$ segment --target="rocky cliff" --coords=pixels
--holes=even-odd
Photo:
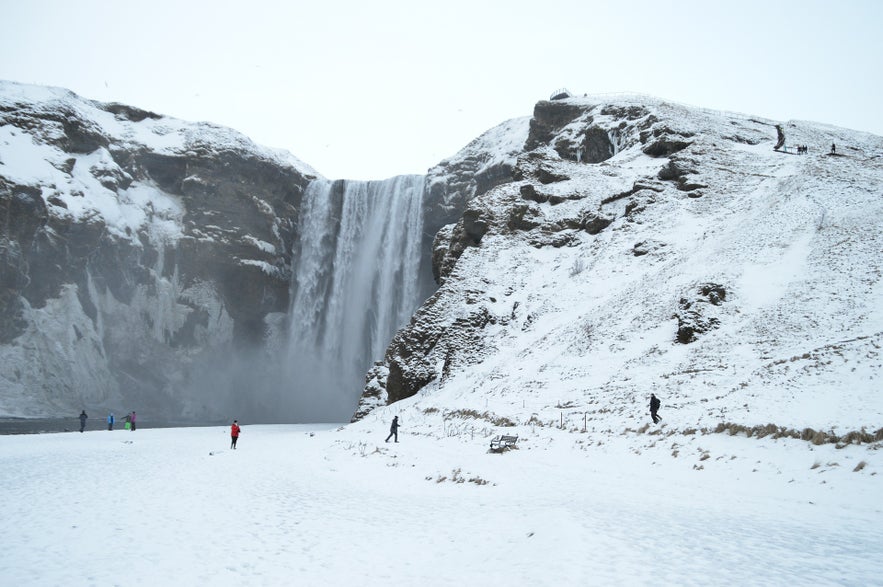
[[[213,125],[186,123],[124,105],[95,103],[59,89],[29,87],[4,82],[0,88],[0,357],[0,413],[23,416],[98,404],[124,410],[136,405],[165,417],[198,416],[211,404],[229,406],[228,399],[193,395],[202,375],[241,353],[258,348],[281,327],[288,308],[291,255],[300,198],[315,172],[292,156],[259,147],[240,134]]]

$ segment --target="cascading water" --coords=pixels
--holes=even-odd
[[[395,331],[404,325],[421,301],[420,255],[423,232],[422,201],[424,176],[399,176],[388,180],[364,182],[315,180],[306,189],[301,210],[299,239],[293,251],[289,337],[287,397],[282,405],[295,411],[293,417],[298,421],[342,421],[352,416],[364,383],[364,375],[374,361],[380,359]]]

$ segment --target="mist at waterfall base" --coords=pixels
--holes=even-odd
[[[283,326],[264,348],[239,349],[200,367],[200,381],[188,392],[214,401],[223,395],[225,411],[237,418],[254,423],[297,423],[350,421],[365,384],[365,374],[374,362],[381,359],[396,330],[402,327],[433,287],[428,263],[422,260],[423,218],[423,176],[408,175],[381,181],[315,180],[305,191],[299,219],[299,235],[292,252],[291,305]]]

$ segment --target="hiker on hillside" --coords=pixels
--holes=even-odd
[[[83,433],[86,425],[86,421],[88,417],[84,410],[82,410],[80,416],[79,414],[80,426],[80,432]]]
[[[231,449],[236,449],[236,446],[241,429],[239,425],[237,420],[234,420],[231,426]]]
[[[385,442],[389,442],[389,439],[394,436],[396,444],[398,441],[398,437],[397,433],[399,425],[397,416],[395,416],[392,421],[390,428],[390,435],[386,438]]]
[[[650,406],[650,413],[654,424],[658,423],[662,418],[657,413],[660,407],[661,403],[659,399],[655,395],[651,393]]]
[[[111,411],[107,417],[108,431],[112,431],[115,420],[114,414]]]
[[[833,142],[831,146],[831,150],[830,153],[833,154],[831,155],[836,154],[836,146]]]

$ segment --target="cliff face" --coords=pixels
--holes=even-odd
[[[157,418],[219,418],[247,414],[255,421],[292,421],[291,412],[340,415],[355,405],[360,383],[313,384],[311,353],[318,352],[333,372],[362,373],[364,339],[383,349],[375,324],[391,310],[373,305],[386,298],[400,309],[428,297],[391,340],[381,361],[368,369],[355,419],[380,406],[445,390],[448,405],[477,410],[493,396],[502,415],[524,422],[525,393],[565,403],[635,405],[649,389],[704,415],[764,401],[799,417],[803,389],[828,402],[827,389],[851,388],[861,401],[873,402],[870,382],[880,376],[879,351],[883,329],[880,264],[883,175],[880,137],[808,123],[781,123],[681,107],[645,97],[606,101],[578,98],[537,103],[533,115],[494,127],[427,174],[377,183],[337,182],[326,198],[328,225],[304,230],[304,197],[317,173],[290,155],[261,148],[230,129],[182,122],[126,106],[91,102],[61,90],[2,83],[0,87],[0,415],[53,416],[92,406],[150,414]],[[405,213],[365,212],[361,191],[390,203],[399,184],[418,195]],[[345,324],[363,323],[358,335],[344,336],[313,308],[324,304]],[[314,286],[321,290],[293,320],[291,294]],[[811,147],[805,156],[776,150],[777,125],[788,142]],[[419,267],[406,270],[391,249],[409,249]],[[301,266],[303,250],[314,251],[315,272]],[[352,202],[352,228],[344,228],[343,202]],[[333,359],[348,344],[359,361]]]
[[[433,234],[458,217],[465,202],[510,177],[514,156],[476,148],[438,166],[432,181],[420,176],[393,178],[383,182],[336,182],[333,194],[321,194],[312,209],[330,208],[324,219],[302,218],[307,188],[319,174],[289,154],[265,149],[230,129],[175,120],[129,106],[92,102],[65,90],[4,83],[0,86],[0,311],[0,414],[8,416],[51,416],[97,405],[120,412],[136,408],[157,418],[217,418],[237,414],[255,421],[330,420],[350,415],[360,393],[363,374],[413,309],[434,291],[431,269]],[[294,304],[293,295],[315,281],[324,287],[314,300]],[[390,213],[390,203],[412,202],[410,213]],[[398,251],[384,250],[400,242],[416,243]]]
[[[580,98],[538,103],[511,168],[511,178],[465,202],[463,214],[436,234],[432,259],[440,288],[395,336],[383,361],[371,370],[357,419],[377,405],[405,400],[399,410],[420,406],[411,420],[452,407],[480,412],[492,401],[497,414],[523,424],[547,407],[572,405],[591,415],[642,409],[650,390],[704,420],[710,414],[751,423],[751,406],[765,405],[765,414],[781,414],[781,425],[873,425],[883,408],[871,389],[880,372],[879,351],[883,329],[880,262],[883,177],[883,138],[801,121],[783,124],[789,143],[810,146],[808,155],[776,153],[776,123],[746,116],[691,109],[648,98],[623,98],[609,101]],[[828,422],[811,422],[802,402],[837,402],[846,397],[872,406],[865,422],[851,408],[832,409]],[[832,142],[845,157],[828,155]]]
[[[135,404],[165,417],[204,414],[210,405],[224,406],[229,398],[194,397],[190,391],[203,370],[225,363],[232,354],[262,347],[282,327],[288,307],[291,255],[300,197],[315,172],[293,157],[262,149],[235,132],[210,125],[184,123],[130,107],[86,101],[66,91],[3,83],[0,94],[0,355],[0,410],[9,415],[54,415],[46,412],[97,403],[124,410]]]

